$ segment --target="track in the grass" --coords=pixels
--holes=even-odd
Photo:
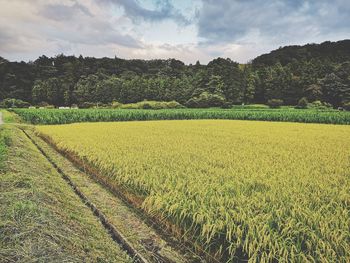
[[[79,189],[70,178],[70,177],[61,170],[56,164],[42,149],[30,136],[25,130],[21,129],[26,136],[36,147],[47,160],[51,164],[67,183],[78,196],[85,205],[90,208],[93,213],[98,219],[106,230],[110,235],[115,242],[124,249],[135,262],[140,263],[148,263],[149,261],[142,256],[130,243],[112,224],[110,224],[107,218]]]

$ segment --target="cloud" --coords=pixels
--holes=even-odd
[[[102,2],[111,4],[119,6],[123,8],[127,17],[131,18],[134,22],[138,22],[141,20],[153,22],[157,22],[170,19],[175,21],[181,25],[187,25],[191,22],[178,10],[177,10],[169,0],[157,1],[156,4],[156,9],[152,10],[142,7],[138,1],[134,0],[102,0]]]
[[[8,1],[0,0],[2,8],[0,11],[0,54],[3,56],[20,60],[28,58],[33,59],[42,54],[53,55],[61,53],[71,53],[89,55],[88,51],[101,49],[106,51],[106,48],[111,46],[116,47],[141,48],[143,43],[127,32],[123,32],[116,26],[110,18],[108,10],[102,9],[90,1],[83,1],[65,0],[61,1],[55,0],[43,1],[45,0],[23,1]]]
[[[42,54],[53,56],[60,53],[102,57],[116,55],[127,58],[166,58],[174,56],[188,61],[184,54],[188,54],[180,45],[172,43],[175,36],[184,34],[183,30],[177,29],[176,23],[187,23],[186,18],[179,13],[169,1],[155,3],[155,10],[145,9],[135,1],[121,1],[101,0],[106,3],[101,5],[101,1],[93,0],[33,0],[29,1],[19,0],[0,0],[1,7],[0,14],[0,55],[12,60],[33,60]],[[125,10],[124,14],[115,13],[109,4],[116,5],[118,1],[118,6],[122,5]],[[151,36],[153,32],[160,32],[152,36],[162,38],[162,40],[153,42],[153,37],[143,37],[147,34]],[[171,33],[173,37],[169,42],[164,42],[164,35]],[[146,21],[140,25],[134,23],[138,18]],[[183,47],[188,45],[183,43]]]
[[[130,35],[122,33],[106,18],[93,14],[88,7],[82,5],[76,2],[73,5],[56,3],[42,6],[38,13],[43,17],[54,21],[48,23],[49,27],[45,32],[45,36],[54,39],[66,41],[75,44],[95,45],[108,44],[116,44],[133,48],[140,47],[140,42]]]
[[[221,0],[219,5],[218,1],[210,0],[203,0],[203,5],[198,14],[198,35],[203,39],[209,43],[225,43],[235,41],[240,41],[254,32],[270,42],[284,42],[308,39],[317,37],[321,35],[328,35],[346,30],[350,27],[349,11],[350,7],[350,1],[338,0],[331,1],[325,0],[312,0],[308,1],[298,0],[272,0],[268,1],[260,0]]]
[[[81,14],[86,15],[92,17],[92,15],[87,7],[84,6],[76,2],[72,5],[56,4],[48,4],[42,7],[40,11],[39,10],[39,14],[46,18],[55,20],[59,21],[66,20],[70,20],[76,16]]]
[[[127,58],[141,58],[146,59],[174,57],[188,63],[194,63],[198,60],[205,63],[218,56],[227,57],[243,63],[259,55],[270,51],[281,46],[350,38],[350,0],[190,0],[119,0],[0,0],[0,56],[13,60],[33,60],[43,54],[50,56],[62,53],[89,56],[117,56]]]

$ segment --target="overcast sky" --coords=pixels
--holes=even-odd
[[[350,0],[197,0],[0,0],[0,56],[10,60],[33,60],[43,54],[50,56],[60,54],[102,57],[141,58],[145,59],[160,58],[176,58],[188,63],[194,63],[198,60],[204,64],[217,56],[228,57],[243,64],[259,55],[285,45],[313,43],[318,43],[328,40],[334,41],[350,38]]]

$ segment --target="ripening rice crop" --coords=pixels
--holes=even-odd
[[[251,262],[350,262],[350,126],[269,122],[214,120],[193,120],[191,121],[159,121],[73,124],[56,126],[39,126],[38,131],[50,137],[60,149],[72,152],[99,168],[109,180],[127,188],[130,192],[144,196],[143,208],[146,212],[163,214],[169,221],[190,232],[199,244],[209,252],[220,251],[223,257],[220,261],[227,260],[233,262],[239,259],[247,259]]]

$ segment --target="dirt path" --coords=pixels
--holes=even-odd
[[[2,116],[2,112],[0,112],[0,125],[3,124]]]

